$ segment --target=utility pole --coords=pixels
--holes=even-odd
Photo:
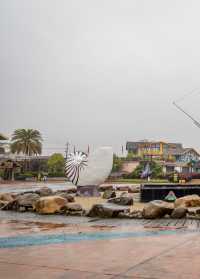
[[[69,152],[69,145],[70,145],[68,141],[66,144],[65,155],[66,153],[66,160]]]

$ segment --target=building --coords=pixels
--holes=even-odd
[[[168,143],[161,141],[153,141],[143,140],[145,141],[131,142],[127,142],[126,146],[126,150],[129,152],[132,152],[134,155],[142,157],[148,157],[160,159],[168,158],[173,157],[174,154],[177,153],[181,152],[183,149],[183,147],[181,143]]]
[[[172,173],[174,172],[187,174],[193,172],[193,170],[191,166],[184,162],[161,162],[161,166],[163,167],[163,173],[166,174]]]
[[[198,162],[200,158],[200,155],[195,149],[191,148],[185,148],[179,152],[175,153],[174,152],[174,156],[177,162],[183,162],[187,163],[194,162]]]
[[[200,161],[199,161],[195,163],[194,162],[193,168],[194,172],[199,173],[200,173]]]
[[[200,157],[200,155],[197,151],[192,148],[183,148],[182,144],[180,143],[169,143],[161,141],[150,141],[144,140],[146,141],[131,142],[127,142],[126,147],[126,151],[131,152],[136,156],[140,156],[138,157],[145,158],[158,159],[166,161],[170,161],[185,162],[183,163],[194,161],[199,161]]]

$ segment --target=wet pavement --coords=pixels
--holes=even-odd
[[[32,213],[24,213],[4,211],[0,211],[0,279],[47,279],[115,279],[119,278],[148,279],[200,279],[200,220],[176,220],[164,219],[152,221],[148,220],[114,219],[104,219],[80,217],[73,217],[58,215],[47,215],[43,216]]]
[[[191,278],[200,279],[200,231],[198,222],[188,220],[183,227],[176,219],[171,225],[168,220],[150,221],[138,220],[102,219],[95,219],[80,217],[48,216],[40,216],[35,220],[35,214],[31,213],[15,213],[15,220],[9,212],[0,212],[0,278],[8,279],[15,278],[19,279],[48,278],[76,278],[80,279],[85,278],[89,279],[98,278],[113,278],[174,279],[178,278],[185,279]]]

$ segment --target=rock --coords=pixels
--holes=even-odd
[[[133,197],[128,195],[129,194],[124,193],[124,194],[117,198],[118,197],[110,199],[109,198],[108,203],[115,203],[113,204],[123,205],[130,206],[134,204]]]
[[[34,207],[35,202],[41,197],[38,194],[34,193],[33,194],[29,193],[24,193],[26,194],[20,195],[16,198],[16,202],[18,203],[19,207],[21,206],[26,208],[27,207]]]
[[[126,185],[116,185],[116,190],[119,191],[128,191],[130,186]]]
[[[197,215],[199,216],[200,214],[200,207],[190,207],[186,209],[188,210],[187,211],[188,215],[194,216]]]
[[[35,192],[41,197],[49,196],[53,195],[53,191],[49,188],[47,187],[43,187]]]
[[[0,209],[1,209],[9,203],[8,201],[4,201],[0,200]]]
[[[199,207],[200,205],[200,198],[199,196],[194,194],[195,195],[190,195],[179,198],[175,201],[175,207],[187,207],[185,208],[192,207]]]
[[[114,190],[114,189],[112,185],[108,185],[102,184],[104,185],[99,185],[98,188],[99,191],[102,192],[106,191],[107,190]]]
[[[128,207],[111,204],[105,203],[103,204],[97,204],[93,205],[93,206],[87,215],[89,217],[96,217],[109,218],[116,217],[118,216],[120,212],[128,212],[131,210]]]
[[[12,200],[14,201],[7,202],[7,204],[6,204],[0,208],[2,209],[0,210],[18,210],[19,208],[19,206],[17,200]]]
[[[20,213],[21,212],[25,212],[26,210],[26,208],[22,206],[20,207],[19,208]]]
[[[148,203],[144,208],[142,214],[145,219],[152,219],[161,218],[165,216],[167,214],[171,215],[171,214],[174,209],[174,204],[166,202],[160,200],[156,200]]]
[[[71,193],[72,194],[77,192],[77,187],[75,186],[67,186],[67,187],[65,191],[70,194]]]
[[[89,185],[85,186],[77,186],[77,194],[75,195],[82,197],[100,197],[101,195],[98,189],[98,186],[96,185]]]
[[[64,198],[65,199],[70,203],[71,202],[75,202],[75,199],[73,195],[68,193],[69,192],[61,192],[63,193],[58,193],[57,195]]]
[[[65,214],[71,216],[84,216],[85,212],[80,204],[70,203],[66,205],[66,209]]]
[[[71,204],[67,204],[66,206],[66,210],[71,211],[82,211],[83,209],[81,205],[80,204],[76,204],[75,203]]]
[[[173,191],[170,191],[166,197],[165,196],[165,201],[170,202],[175,202],[177,198],[176,197]]]
[[[128,193],[139,193],[140,191],[140,186],[136,185],[137,186],[133,185],[129,185],[128,189]]]
[[[111,190],[105,190],[103,194],[102,198],[105,199],[115,198],[116,196],[116,195],[115,191]]]
[[[10,202],[14,200],[12,195],[8,193],[1,193],[0,196],[0,201],[5,201]]]
[[[143,218],[142,211],[143,210],[135,210],[133,211],[129,214],[129,217],[132,219],[142,219]]]
[[[118,218],[125,219],[130,219],[130,214],[125,212],[121,212],[118,214]]]
[[[48,214],[59,213],[63,211],[63,209],[65,209],[67,204],[67,200],[59,196],[51,196],[47,197],[41,197],[35,204],[35,208],[36,212],[43,214]]]
[[[179,208],[175,208],[172,213],[171,216],[171,218],[178,219],[186,217],[187,212],[187,208],[181,207],[177,207]]]
[[[34,205],[36,202],[40,197],[39,195],[34,193],[33,194],[27,193],[23,193],[25,194],[21,194],[17,195],[15,201],[14,199],[8,202],[0,209],[5,210],[9,210],[24,211],[23,207],[26,210],[30,209],[29,208],[33,209]]]

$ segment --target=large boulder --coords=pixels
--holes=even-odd
[[[47,187],[43,187],[35,192],[41,197],[49,196],[53,195],[53,193],[52,189],[51,189]]]
[[[36,212],[40,213],[41,214],[48,214],[59,213],[63,211],[66,207],[67,203],[67,200],[59,196],[51,196],[47,197],[41,197],[35,204],[35,208]]]
[[[175,207],[186,207],[184,208],[193,207],[199,207],[200,205],[200,198],[199,196],[194,194],[195,195],[190,195],[179,198],[175,201]]]
[[[177,207],[179,208],[175,208],[172,213],[171,216],[171,218],[178,219],[186,217],[187,212],[187,208],[181,207]]]
[[[14,200],[12,194],[8,193],[0,193],[0,201],[3,201],[10,202]]]
[[[112,198],[108,200],[108,203],[112,203],[125,206],[130,206],[134,204],[133,197],[126,193],[123,193],[120,197]]]
[[[144,218],[148,219],[152,219],[161,218],[165,216],[167,214],[171,215],[171,214],[174,209],[174,204],[159,200],[155,200],[148,203],[144,208],[142,214]]]
[[[75,216],[83,216],[85,212],[80,204],[72,203],[68,203],[66,207],[65,213],[66,215]]]
[[[66,210],[69,211],[82,211],[83,209],[81,205],[80,204],[72,203],[68,203],[66,206]]]
[[[112,204],[105,203],[103,204],[96,204],[92,207],[87,215],[89,217],[96,217],[107,218],[118,217],[119,213],[123,212],[124,213],[129,212],[130,210],[129,208],[125,206],[121,206]]]
[[[38,199],[39,201],[40,196],[38,194],[34,193],[26,193],[22,195],[20,195],[16,198],[16,202],[17,202],[20,208],[20,206],[25,207],[34,207],[34,203],[35,204]]]
[[[11,210],[22,211],[23,208],[23,211],[29,210],[33,210],[34,207],[36,202],[40,197],[38,194],[34,193],[22,193],[24,194],[17,195],[15,198],[10,201],[3,204],[2,205],[1,209],[4,210]]]
[[[109,190],[105,190],[103,194],[102,198],[105,199],[115,198],[116,196],[116,195],[115,191],[111,190],[107,189]]]
[[[15,211],[19,210],[19,206],[17,200],[15,200],[8,202],[4,202],[4,206],[2,203],[1,207],[1,210],[17,210]]]

